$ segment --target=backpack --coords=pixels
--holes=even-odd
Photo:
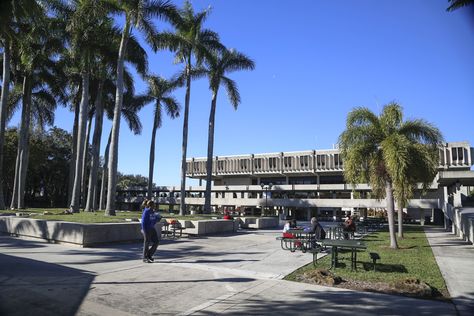
[[[326,233],[324,229],[322,227],[321,230],[320,236],[321,240],[324,240],[326,237]]]

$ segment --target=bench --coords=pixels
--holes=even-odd
[[[321,247],[319,245],[314,248],[306,250],[307,253],[311,253],[313,256],[313,266],[316,267],[317,263],[317,254],[321,251]]]
[[[281,244],[281,248],[284,250],[289,250],[292,252],[294,252],[299,249],[300,250],[304,253],[311,249],[318,247],[321,247],[321,241],[315,239],[301,238],[280,237],[282,236],[276,238],[276,240],[280,240]]]
[[[382,258],[380,256],[378,253],[370,252],[369,254],[371,258],[373,261],[374,272],[376,269],[376,261]]]

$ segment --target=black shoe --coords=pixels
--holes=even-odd
[[[148,258],[144,258],[143,261],[143,262],[148,263],[152,263],[153,261]]]
[[[154,258],[150,257],[148,257],[146,258],[152,262],[154,262]]]

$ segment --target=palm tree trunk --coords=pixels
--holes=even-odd
[[[186,205],[185,201],[186,187],[186,159],[187,151],[188,129],[188,124],[189,110],[190,100],[191,78],[190,74],[191,68],[191,58],[189,55],[186,71],[186,84],[185,107],[185,111],[183,121],[182,153],[181,176],[181,182],[180,205],[180,210],[179,214],[183,217],[186,213]]]
[[[398,238],[403,238],[403,206],[401,202],[399,200],[398,203]]]
[[[206,182],[205,200],[204,211],[207,213],[211,213],[211,196],[212,174],[213,151],[214,139],[215,116],[216,108],[216,103],[218,90],[218,86],[212,96],[211,109],[209,118],[208,139],[208,146],[206,168],[207,169]]]
[[[81,207],[85,207],[86,202],[86,198],[87,172],[88,159],[89,149],[90,134],[92,123],[92,116],[88,118],[87,129],[84,146],[83,160],[82,164],[81,181],[82,185],[81,186]]]
[[[5,130],[7,111],[8,96],[9,92],[10,78],[10,44],[8,40],[5,40],[4,50],[3,57],[3,72],[2,91],[0,101],[0,210],[4,210],[6,207],[4,197],[4,193],[3,188],[4,184],[3,167],[4,148]]]
[[[82,74],[82,90],[81,103],[79,111],[78,137],[77,142],[77,149],[76,164],[73,189],[71,202],[70,209],[73,213],[79,212],[80,205],[81,185],[81,177],[84,149],[85,138],[86,130],[86,125],[88,108],[89,88],[89,75],[87,71]]]
[[[118,146],[120,126],[121,113],[123,98],[123,86],[124,84],[123,79],[124,61],[128,39],[131,31],[130,21],[127,15],[119,49],[119,54],[117,64],[117,74],[116,97],[113,122],[112,126],[111,149],[109,153],[108,179],[107,202],[105,213],[105,215],[111,216],[115,216],[115,206],[116,190],[117,176],[118,154]]]
[[[22,119],[18,146],[19,150],[18,152],[19,154],[17,180],[18,180],[17,191],[18,196],[17,198],[18,208],[24,208],[24,196],[26,184],[26,173],[28,158],[28,137],[30,125],[31,113],[31,80],[30,75],[25,75],[24,79],[23,90],[23,100]]]
[[[154,118],[154,122],[152,131],[152,135],[150,147],[149,162],[149,170],[148,185],[147,198],[150,199],[152,198],[153,176],[154,169],[155,153],[155,146],[156,132],[158,127],[159,109],[159,104],[157,104]]]
[[[18,143],[17,148],[17,154],[15,166],[14,181],[13,185],[12,196],[10,205],[10,209],[17,209],[18,207],[18,195],[19,175],[20,155],[20,147]]]
[[[99,163],[100,143],[102,131],[103,115],[103,106],[102,99],[103,83],[101,80],[98,85],[97,92],[96,105],[95,103],[96,113],[94,131],[92,147],[92,158],[87,197],[87,202],[85,207],[85,211],[95,211],[97,208],[96,194],[97,190],[97,179]]]
[[[75,175],[76,160],[77,152],[77,142],[78,130],[79,112],[80,104],[76,104],[75,107],[75,112],[73,128],[72,134],[71,151],[71,156],[69,168],[69,173],[68,196],[68,205],[71,205],[72,201],[72,195],[74,183]]]
[[[107,168],[108,164],[109,151],[111,140],[111,131],[110,131],[104,155],[104,161],[102,173],[101,189],[99,203],[99,209],[104,211],[105,207],[106,189],[107,176],[108,172]]]
[[[26,206],[24,201],[25,195],[26,181],[28,168],[29,164],[29,160],[30,146],[29,148],[30,136],[29,130],[28,128],[27,138],[25,142],[25,148],[23,156],[22,154],[22,159],[20,162],[20,183],[19,190],[18,203],[18,208],[23,210]],[[30,110],[31,108],[31,96],[30,98]],[[30,119],[31,117],[31,110],[30,112]]]
[[[395,231],[394,216],[394,200],[392,183],[390,181],[386,181],[386,204],[388,220],[389,229],[390,241],[390,248],[397,249],[399,249],[398,248]]]

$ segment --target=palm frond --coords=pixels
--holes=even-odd
[[[179,103],[176,98],[172,96],[170,96],[162,98],[162,103],[166,104],[165,105],[165,109],[168,116],[173,119],[179,117],[181,108]]]
[[[238,106],[241,101],[240,95],[236,82],[226,77],[222,77],[222,82],[226,90],[229,99],[235,110]]]
[[[404,135],[408,138],[413,142],[419,142],[436,146],[440,145],[443,140],[441,132],[432,124],[424,120],[420,119],[405,121],[401,126],[399,132],[400,134]]]
[[[141,46],[133,35],[131,35],[127,44],[127,61],[134,65],[138,73],[143,77],[145,77],[148,70],[148,57],[146,52]]]
[[[446,10],[446,11],[451,12],[460,8],[470,5],[472,5],[474,2],[473,0],[449,0],[447,1],[451,3],[450,5]]]

